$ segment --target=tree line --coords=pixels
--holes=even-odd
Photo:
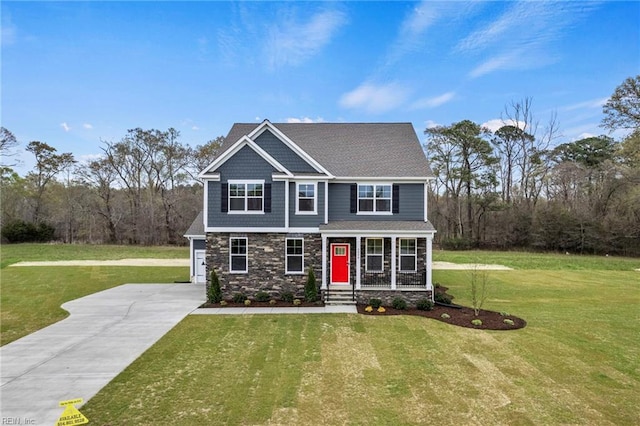
[[[602,128],[610,132],[623,131],[626,135],[619,140],[603,134],[557,145],[561,130],[554,113],[543,123],[534,115],[532,98],[513,101],[504,107],[501,127],[493,132],[469,120],[426,129],[424,149],[436,176],[429,194],[429,217],[438,231],[435,241],[444,247],[456,249],[477,248],[511,249],[515,248],[590,253],[640,255],[640,76],[627,78],[615,91],[603,107]],[[218,137],[194,148],[182,143],[178,130],[131,129],[117,142],[103,141],[100,155],[88,161],[77,161],[71,153],[60,153],[46,142],[32,141],[24,148],[35,157],[34,169],[22,177],[14,171],[12,160],[19,143],[8,129],[0,128],[0,191],[2,236],[5,241],[55,239],[66,242],[145,244],[185,244],[183,233],[202,207],[202,186],[196,175],[217,156],[224,138]]]
[[[556,144],[560,131],[554,114],[543,124],[533,115],[531,97],[506,105],[502,118],[503,126],[494,132],[468,120],[424,130],[427,137],[425,149],[437,178],[429,196],[429,216],[438,232],[438,240],[444,248],[475,248],[509,249],[518,248],[581,253],[640,255],[640,76],[623,81],[604,105],[602,127],[608,131],[626,130],[627,135],[618,141],[607,135],[589,137],[571,142]]]
[[[68,243],[78,242],[158,245],[163,244],[184,244],[186,240],[182,236],[202,207],[202,185],[197,179],[197,173],[207,165],[220,148],[223,138],[219,137],[193,148],[180,141],[180,133],[172,128],[165,131],[155,130],[132,129],[118,142],[103,142],[101,155],[87,161],[77,161],[71,153],[58,153],[55,148],[44,142],[32,141],[25,147],[35,158],[35,168],[23,177],[13,170],[10,161],[18,144],[10,130],[1,128],[3,160],[1,172],[2,231],[3,239],[10,241],[46,240],[53,238]]]

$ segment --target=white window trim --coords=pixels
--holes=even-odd
[[[318,188],[317,182],[296,182],[296,207],[295,211],[296,215],[317,215]],[[299,185],[313,185],[314,189],[313,211],[299,211]]]
[[[393,215],[393,184],[386,182],[378,182],[374,183],[373,182],[369,183],[359,183],[357,186],[357,215]],[[391,194],[389,199],[390,203],[390,207],[389,211],[376,211],[376,186],[390,186],[390,194]],[[360,186],[373,186],[373,198],[365,198],[368,199],[373,199],[373,211],[360,211]],[[388,198],[380,198],[385,200]]]
[[[226,183],[229,185],[227,193],[227,202],[228,208],[227,214],[264,214],[265,194],[265,180],[230,180]],[[249,199],[247,187],[250,184],[258,184],[262,185],[262,210],[248,210],[248,199]],[[245,185],[244,206],[244,210],[231,210],[231,190],[230,186],[233,184],[240,184]],[[238,196],[233,198],[239,198]],[[256,197],[250,197],[253,198],[258,198]]]
[[[293,238],[285,238],[285,274],[290,275],[302,275],[305,273],[304,250],[304,238],[295,238],[291,237]],[[287,252],[287,245],[289,240],[301,240],[302,242],[302,254],[300,255],[302,258],[302,267],[301,271],[289,271],[288,258],[289,256]]]
[[[384,252],[385,254],[384,245],[384,238],[379,238],[365,238],[365,272],[370,272],[375,273],[384,272]],[[382,252],[380,255],[376,254],[368,254],[368,240],[380,240],[382,243]],[[373,270],[369,269],[368,260],[368,256],[381,256],[381,270]]]
[[[416,238],[398,238],[398,268],[399,272],[417,272],[417,259],[418,243]],[[414,242],[415,251],[413,255],[410,254],[402,254],[402,241],[413,240]],[[414,258],[414,269],[402,269],[402,257],[408,257],[413,256]]]
[[[229,237],[229,272],[232,274],[244,274],[248,273],[248,257],[249,253],[248,246],[248,237]],[[245,240],[246,251],[245,255],[246,259],[245,266],[245,270],[241,271],[232,269],[232,256],[233,256],[231,248],[232,246],[232,240]],[[238,256],[240,255],[235,255]]]

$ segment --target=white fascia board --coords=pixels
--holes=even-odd
[[[432,237],[435,231],[421,231],[399,230],[330,230],[320,232],[322,236],[331,237],[353,237],[357,236],[374,238],[391,237],[389,236],[422,238],[431,235]]]
[[[274,173],[272,176],[272,181],[306,181],[327,182],[332,179],[330,177],[317,175],[299,175],[285,176]]]
[[[246,146],[248,146],[252,149],[266,161],[279,171],[285,173],[291,177],[292,173],[265,151],[261,148],[252,140],[248,136],[244,136],[240,139],[219,157],[215,160],[202,172],[197,176],[200,178],[205,179],[213,175],[209,170],[214,170],[223,164],[239,151]]]
[[[325,174],[330,177],[334,176],[326,169],[283,133],[274,125],[270,121],[266,119],[247,136],[253,140],[268,129],[277,137],[298,155],[301,157],[315,169],[319,172]]]
[[[334,182],[339,183],[366,183],[374,181],[377,182],[409,183],[424,183],[429,180],[434,179],[429,177],[396,177],[390,176],[386,177],[382,176],[378,177],[357,177],[335,177]]]
[[[204,182],[207,181],[220,181],[220,174],[218,173],[211,173],[204,176],[199,176],[204,186]]]
[[[204,234],[200,235],[196,235],[190,234],[188,235],[186,234],[182,236],[189,239],[189,240],[200,239],[205,239],[206,237]]]
[[[303,228],[301,227],[258,227],[207,227],[204,232],[223,233],[318,233],[320,232],[318,227]]]

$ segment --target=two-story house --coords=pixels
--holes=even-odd
[[[191,240],[191,276],[195,281],[205,281],[213,268],[217,273],[226,299],[240,292],[250,297],[261,290],[277,297],[286,291],[302,295],[308,269],[313,267],[324,299],[335,302],[347,300],[366,304],[371,297],[381,298],[387,303],[399,295],[409,302],[433,297],[431,274],[433,227],[427,216],[427,188],[433,174],[411,123],[272,123],[266,120],[259,124],[235,123],[226,137],[222,151],[199,175],[204,184],[204,208],[185,236]]]

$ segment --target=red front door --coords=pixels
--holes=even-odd
[[[350,244],[331,244],[331,284],[349,284],[349,252]]]

